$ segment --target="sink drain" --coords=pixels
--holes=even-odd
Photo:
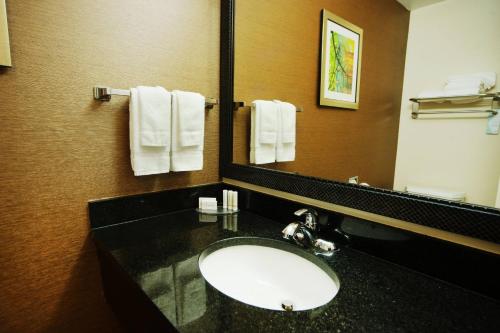
[[[286,311],[293,311],[293,304],[292,302],[288,300],[283,300],[281,304],[282,308]]]

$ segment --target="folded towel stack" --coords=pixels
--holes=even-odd
[[[175,91],[171,93],[160,87],[143,87],[131,88],[130,107],[130,144],[132,168],[136,176],[164,173],[171,171],[185,171],[202,170],[203,164],[204,120],[205,98],[197,93]]]
[[[426,91],[421,92],[418,96],[420,98],[430,98],[443,97],[464,96],[480,94],[494,87],[496,83],[496,72],[482,72],[468,75],[455,75],[449,76],[443,89],[444,90]],[[472,102],[476,99],[465,99],[459,102]]]
[[[292,161],[295,159],[296,121],[296,107],[292,104],[275,100],[275,101],[256,100],[252,103],[251,120],[250,163],[259,164]]]
[[[496,85],[496,72],[481,72],[473,74],[465,75],[454,75],[447,78],[445,89],[451,90],[456,88],[460,89],[462,88],[479,87],[486,91],[492,88]]]

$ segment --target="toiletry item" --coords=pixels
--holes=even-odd
[[[204,210],[208,210],[217,211],[217,201],[215,200],[208,200],[210,201],[205,201]]]
[[[199,200],[199,209],[204,210],[217,210],[217,202],[216,198],[208,197],[200,197]]]
[[[223,208],[226,209],[227,209],[228,205],[228,190],[223,190]]]
[[[492,115],[488,117],[487,124],[486,134],[493,135],[497,135],[499,134],[500,122],[500,109],[496,109],[498,110],[494,110],[498,113],[496,115]]]
[[[237,210],[238,208],[238,193],[237,191],[233,191],[233,201],[232,210]]]
[[[199,213],[199,222],[210,223],[218,222],[217,221],[217,215],[205,214],[201,213],[200,215]]]
[[[234,191],[228,190],[227,201],[227,209],[231,210],[232,208],[232,204],[233,196],[232,192]]]

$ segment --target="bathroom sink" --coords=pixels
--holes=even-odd
[[[312,309],[325,305],[334,298],[339,289],[339,281],[334,271],[322,260],[296,246],[281,241],[259,238],[232,238],[214,243],[202,252],[199,259],[199,268],[204,278],[214,287],[226,295],[244,303],[258,307],[273,310],[298,311]]]

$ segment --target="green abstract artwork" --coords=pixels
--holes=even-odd
[[[329,78],[328,91],[350,94],[352,93],[353,85],[352,83],[353,77],[355,41],[332,30],[330,36],[329,69],[328,74]]]

